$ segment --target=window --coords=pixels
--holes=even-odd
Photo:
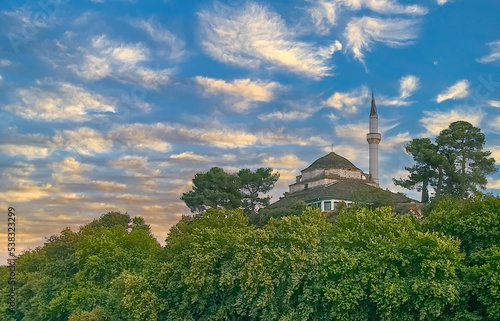
[[[309,189],[308,188],[308,184],[306,183],[304,187],[305,190]]]
[[[325,201],[324,204],[324,210],[327,211],[331,211],[332,209],[332,202],[330,201]]]

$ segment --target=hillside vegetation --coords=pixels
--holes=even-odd
[[[22,254],[17,261],[16,291],[17,311],[13,314],[8,311],[6,282],[2,282],[0,320],[48,321],[182,320],[483,320],[500,320],[500,199],[492,196],[478,196],[464,200],[442,199],[426,217],[418,221],[410,216],[394,215],[389,207],[370,209],[360,208],[342,211],[333,223],[327,221],[325,214],[308,207],[302,214],[269,219],[261,228],[249,223],[242,210],[212,209],[184,218],[172,227],[163,248],[152,236],[148,225],[139,217],[131,219],[127,214],[109,213],[73,232],[68,229],[48,239],[44,246]],[[8,279],[8,269],[4,266],[0,271],[2,280]]]

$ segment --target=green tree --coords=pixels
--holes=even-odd
[[[433,144],[428,138],[416,138],[405,145],[405,151],[411,155],[416,163],[413,167],[404,167],[410,173],[408,179],[393,179],[394,184],[411,190],[416,188],[417,190],[422,192],[421,201],[423,203],[429,202],[429,195],[428,188],[431,180],[437,177],[439,173],[436,166],[439,159],[437,152],[438,150],[437,145]]]
[[[483,151],[485,140],[485,136],[480,129],[465,121],[458,121],[451,124],[448,129],[443,130],[436,139],[438,147],[449,163],[445,189],[448,194],[457,196],[461,198],[465,198],[479,189],[476,188],[485,189],[487,182],[486,175],[496,172],[495,161],[491,156],[491,151]]]
[[[193,185],[192,190],[182,195],[181,200],[183,200],[193,213],[200,213],[210,208],[223,207],[221,208],[232,209],[238,208],[241,206],[242,196],[239,190],[241,185],[238,176],[224,172],[224,170],[218,167],[213,167],[206,173],[200,173],[196,174],[192,181]]]
[[[459,250],[459,242],[451,237],[436,233],[422,232],[418,230],[416,222],[410,217],[403,217],[393,214],[389,207],[372,210],[361,208],[354,213],[347,211],[341,213],[329,233],[328,242],[325,247],[320,283],[323,288],[332,320],[438,320],[446,307],[458,301],[459,287],[457,272],[461,265],[463,255]]]
[[[242,204],[247,215],[254,214],[256,213],[258,209],[269,205],[271,196],[259,197],[262,194],[270,192],[274,187],[279,178],[279,173],[273,173],[273,168],[258,168],[254,173],[249,169],[241,169],[237,174],[240,180],[240,191],[243,197]]]
[[[241,169],[237,174],[229,174],[219,167],[214,167],[206,173],[198,173],[192,181],[193,185],[192,190],[183,194],[181,198],[193,213],[200,213],[210,208],[219,208],[232,209],[243,208],[247,215],[255,214],[258,209],[268,205],[270,200],[270,196],[265,196],[261,197],[261,195],[269,192],[274,186],[279,177],[279,173],[273,173],[272,168],[260,168],[253,172],[248,169]]]
[[[253,226],[248,226],[248,219],[241,210],[229,210],[218,208],[213,208],[204,212],[196,214],[192,217],[185,217],[171,229],[166,241],[165,252],[165,263],[162,264],[160,272],[156,278],[159,292],[158,296],[164,304],[168,320],[230,320],[234,318],[241,321],[246,314],[246,300],[242,298],[240,277],[243,266],[253,255],[254,243],[261,238],[254,234],[258,233]]]
[[[478,194],[471,198],[458,200],[450,197],[442,198],[422,223],[422,227],[428,231],[443,233],[454,237],[460,240],[462,250],[465,254],[465,264],[460,273],[461,287],[461,299],[458,305],[450,307],[446,314],[449,317],[443,320],[497,320],[500,316],[500,282],[500,257],[499,253],[500,245],[500,198],[489,195]]]
[[[120,303],[122,298],[117,299],[110,290],[112,282],[125,270],[146,275],[159,264],[157,260],[160,255],[161,247],[151,234],[143,219],[138,216],[132,220],[129,215],[116,212],[111,212],[84,226],[76,233],[67,228],[58,235],[51,236],[44,245],[21,254],[17,261],[17,295],[18,309],[14,319],[26,321],[43,321],[96,320],[111,321],[126,320],[127,312]],[[9,320],[8,315],[0,310],[0,320]]]
[[[436,144],[432,143],[428,138],[414,139],[405,146],[405,150],[412,155],[416,165],[404,168],[411,174],[405,179],[393,179],[395,184],[409,189],[416,189],[422,192],[422,203],[429,202],[428,187],[433,185],[437,199],[445,194],[463,198],[467,198],[479,189],[486,189],[486,175],[496,172],[495,160],[490,157],[491,152],[483,150],[485,142],[485,136],[480,130],[469,123],[464,121],[458,121],[453,123],[446,129],[442,131],[436,139]]]
[[[391,192],[380,188],[374,189],[365,188],[359,190],[352,196],[352,200],[355,208],[364,208],[375,209],[381,207],[388,206],[392,208],[394,205],[394,201]]]

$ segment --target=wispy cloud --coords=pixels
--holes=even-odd
[[[332,65],[329,61],[335,51],[342,49],[342,45],[337,41],[327,48],[319,48],[310,43],[297,40],[295,33],[288,28],[283,20],[278,14],[259,4],[250,2],[238,9],[228,7],[218,3],[214,11],[203,11],[199,13],[201,24],[201,31],[203,39],[202,44],[204,51],[214,59],[226,63],[249,68],[254,68],[262,66],[272,69],[277,68],[315,78],[320,78],[331,74]]]
[[[413,75],[409,75],[401,78],[399,82],[399,97],[389,97],[381,96],[377,99],[378,105],[395,106],[408,106],[414,102],[406,100],[419,88],[420,81],[419,78]]]
[[[450,2],[452,2],[455,0],[437,0],[438,5],[443,5]]]
[[[408,143],[412,138],[408,131],[403,133],[398,133],[397,135],[388,137],[384,137],[380,144],[380,148],[383,150],[388,151],[396,151],[396,148],[401,147],[404,145],[402,144]]]
[[[102,134],[102,133],[94,129],[87,127],[82,127],[72,130],[68,130],[58,131],[52,140],[53,146],[58,149],[69,151],[85,155],[93,155],[97,153],[105,153],[111,150],[113,146],[113,142]]]
[[[490,105],[489,106],[493,107],[500,108],[500,100],[488,100],[488,102],[486,102]]]
[[[468,80],[464,79],[465,80],[459,80],[459,81],[448,88],[443,92],[439,94],[436,98],[436,103],[440,103],[447,100],[454,99],[458,99],[467,97],[470,93],[469,86],[470,88],[470,84]]]
[[[25,157],[30,160],[40,158],[45,158],[50,155],[52,151],[50,148],[46,147],[30,145],[20,144],[1,144],[0,149],[3,154],[11,156],[16,156],[20,155]]]
[[[311,17],[318,31],[323,32],[328,31],[330,27],[337,24],[339,14],[342,10],[357,11],[365,8],[378,13],[391,14],[425,15],[428,11],[425,7],[418,5],[402,5],[393,0],[314,0],[312,5],[309,9]]]
[[[114,126],[109,135],[115,142],[124,144],[137,145],[149,141],[155,144],[149,147],[151,149],[156,146],[160,147],[158,151],[174,143],[185,143],[207,145],[223,149],[242,148],[253,146],[258,144],[267,146],[280,145],[298,145],[303,146],[309,144],[323,144],[326,142],[319,137],[311,136],[305,138],[295,135],[278,132],[265,132],[253,133],[240,128],[232,127],[221,123],[217,121],[208,122],[201,127],[190,127],[179,124],[162,123],[148,124],[139,124],[141,123]],[[162,143],[166,144],[165,146],[157,145]]]
[[[421,135],[424,136],[435,136],[439,134],[442,130],[448,128],[450,124],[456,121],[466,121],[477,127],[480,125],[481,121],[484,116],[484,114],[477,110],[452,110],[447,112],[435,111],[424,111],[424,117],[419,121],[425,129],[427,131]]]
[[[491,50],[490,54],[478,59],[478,62],[483,63],[489,63],[500,60],[500,40],[496,40],[498,41],[494,41],[487,44]]]
[[[166,57],[172,61],[178,61],[183,59],[186,53],[185,48],[185,42],[163,26],[161,24],[156,17],[152,17],[147,20],[132,20],[131,23],[134,26],[143,30],[156,42],[161,44],[167,48],[163,47],[161,51],[162,55]]]
[[[92,81],[110,77],[120,82],[130,84],[135,84],[152,89],[157,89],[161,86],[169,83],[172,70],[168,69],[151,69],[144,64],[150,60],[150,51],[143,43],[130,44],[110,40],[106,35],[100,35],[92,38],[88,47],[80,47],[79,50],[82,56],[80,61],[75,64],[69,64],[67,67],[80,77],[88,81]]]
[[[263,160],[263,165],[273,168],[277,169],[284,168],[296,168],[300,166],[305,166],[307,163],[301,160],[294,154],[287,154],[277,157],[269,157]]]
[[[171,159],[180,160],[198,161],[202,162],[207,160],[207,157],[202,155],[196,154],[190,151],[189,151],[178,154],[175,154],[170,156]]]
[[[343,34],[347,40],[347,47],[353,54],[356,59],[363,63],[365,58],[364,51],[371,50],[374,42],[382,43],[391,47],[398,47],[410,45],[417,36],[416,21],[405,19],[387,19],[368,17],[363,17],[359,18],[353,18],[348,24]]]
[[[365,85],[360,87],[349,92],[336,92],[325,101],[325,105],[332,107],[336,109],[346,111],[352,113],[356,112],[359,106],[366,105],[369,97],[369,90]]]
[[[43,87],[30,87],[17,89],[14,94],[14,98],[15,102],[5,106],[4,109],[14,113],[23,118],[32,120],[43,121],[64,121],[81,122],[90,120],[104,113],[113,113],[116,111],[115,102],[98,94],[90,92],[83,88],[67,83],[56,83],[55,88]]]
[[[285,121],[300,120],[304,120],[312,116],[318,109],[316,108],[309,108],[305,110],[291,110],[277,111],[265,114],[258,115],[259,120],[278,120]]]
[[[125,155],[127,156],[120,157],[120,158],[109,161],[109,164],[114,167],[118,169],[134,171],[145,169],[147,168],[148,162],[148,158],[146,157],[135,156]]]
[[[195,78],[196,82],[204,88],[205,93],[210,94],[222,94],[226,96],[226,103],[231,105],[234,111],[241,112],[245,112],[252,107],[252,102],[268,102],[272,100],[276,90],[281,86],[275,82],[253,81],[249,79],[236,79],[231,82],[227,82],[224,80],[197,76]]]

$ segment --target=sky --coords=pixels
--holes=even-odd
[[[144,218],[162,245],[170,227],[190,211],[179,198],[190,189],[193,176],[217,166],[231,173],[243,168],[271,167],[281,174],[272,195],[276,201],[306,166],[333,150],[368,173],[368,145],[366,141],[372,88],[375,94],[382,137],[380,145],[380,186],[419,199],[418,193],[394,186],[392,178],[406,177],[405,166],[412,166],[412,158],[404,152],[404,144],[417,137],[434,138],[453,121],[466,120],[486,134],[486,147],[500,164],[500,0],[443,0],[330,0],[224,1],[31,0],[0,2],[0,204],[6,215],[9,205],[16,209],[16,253],[42,245],[47,238],[69,226],[73,230],[112,210]],[[500,193],[500,172],[489,177],[488,192]],[[0,265],[7,257],[6,241],[0,244]],[[3,215],[0,239],[6,240],[7,216]]]

